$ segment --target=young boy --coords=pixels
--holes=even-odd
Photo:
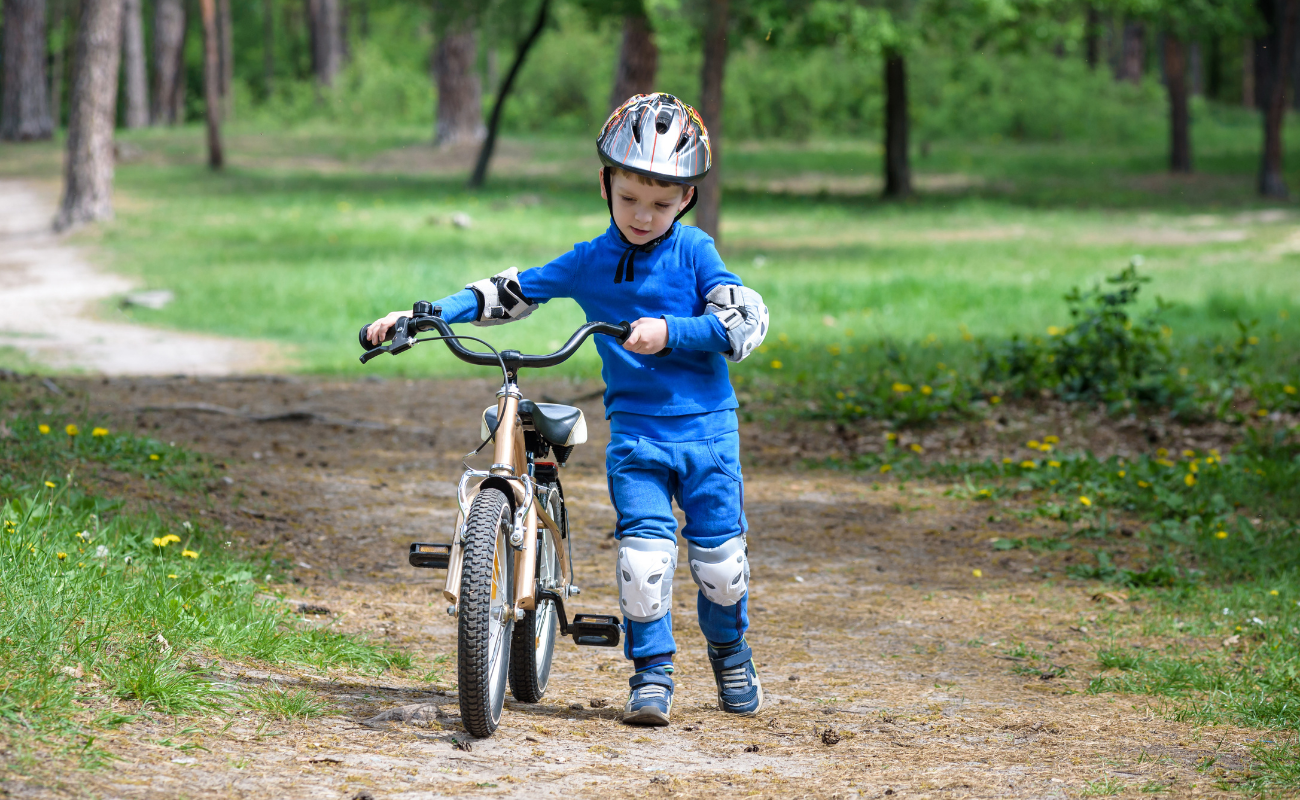
[[[549,264],[520,273],[513,268],[438,302],[449,322],[493,325],[524,318],[548,299],[567,296],[577,301],[589,320],[632,320],[632,334],[621,347],[605,336],[594,340],[603,363],[604,401],[612,432],[606,458],[610,496],[617,514],[617,578],[625,631],[625,654],[636,666],[622,720],[628,724],[667,725],[673,697],[672,581],[678,550],[672,500],[685,512],[690,571],[698,587],[697,612],[717,684],[719,707],[725,712],[752,716],[763,706],[763,693],[745,637],[749,572],[735,397],[725,361],[739,362],[761,343],[769,323],[761,297],[726,269],[709,236],[677,221],[696,203],[694,183],[705,176],[712,162],[707,131],[695,110],[669,94],[635,95],[611,115],[598,138],[601,190],[614,222],[602,236],[581,244]],[[396,311],[368,327],[370,341],[380,344],[403,311]]]

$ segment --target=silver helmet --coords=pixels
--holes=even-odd
[[[603,164],[662,180],[683,183],[693,183],[704,177],[711,167],[711,153],[708,132],[696,110],[672,95],[664,93],[636,94],[611,114],[601,131],[597,143],[598,153]]]

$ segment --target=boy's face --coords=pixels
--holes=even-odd
[[[610,184],[613,218],[617,226],[630,243],[639,245],[660,237],[670,229],[677,214],[686,207],[694,192],[694,187],[679,185],[664,187],[644,184],[619,172],[613,172]],[[610,199],[606,193],[602,169],[600,184],[603,199]]]

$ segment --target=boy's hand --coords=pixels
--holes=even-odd
[[[388,338],[391,331],[400,317],[410,316],[411,312],[406,310],[392,312],[369,325],[367,331],[367,339],[374,345],[379,345]]]
[[[661,351],[667,347],[668,335],[668,328],[665,320],[658,318],[641,318],[631,323],[632,333],[623,344],[624,348],[633,352],[652,355]]]

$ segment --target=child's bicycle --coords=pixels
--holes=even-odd
[[[436,306],[418,301],[409,317],[398,318],[389,345],[375,346],[366,341],[366,326],[361,329],[362,364],[383,353],[400,354],[419,342],[444,341],[453,354],[469,364],[500,367],[504,380],[495,405],[484,410],[481,427],[482,443],[472,456],[494,441],[494,462],[486,472],[467,467],[457,486],[458,517],[450,544],[411,543],[408,561],[414,567],[447,569],[444,595],[450,603],[447,613],[457,617],[459,706],[464,727],[475,737],[489,737],[499,725],[507,682],[517,701],[538,703],[547,688],[557,634],[572,637],[577,645],[616,646],[620,643],[619,619],[613,616],[578,614],[568,621],[563,602],[581,591],[573,582],[569,520],[558,472],[577,445],[586,441],[586,422],[580,409],[558,404],[535,403],[522,397],[516,381],[519,369],[552,367],[570,358],[591,334],[602,333],[623,341],[631,334],[628,323],[589,322],[577,330],[559,351],[546,355],[528,355],[512,350],[497,351],[479,338],[454,334]],[[461,338],[486,345],[491,353],[466,349]],[[417,339],[418,333],[435,329],[439,336]],[[555,461],[543,460],[551,452]]]

